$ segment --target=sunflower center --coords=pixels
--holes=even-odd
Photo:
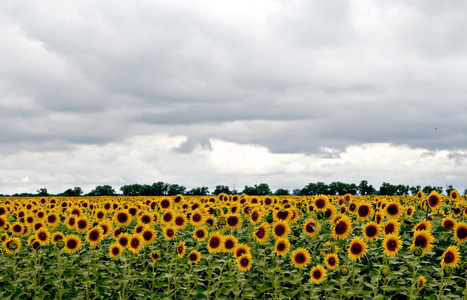
[[[285,233],[285,229],[284,226],[280,225],[278,225],[277,227],[276,225],[275,231],[276,235],[280,236],[284,234]]]
[[[418,236],[415,241],[415,246],[421,247],[423,249],[426,247],[427,243],[427,241],[425,237],[423,236]]]
[[[227,223],[231,226],[236,226],[238,223],[238,218],[234,216],[231,216],[227,218]]]
[[[343,221],[341,221],[336,225],[335,230],[337,234],[344,234],[347,230],[347,224]]]
[[[305,262],[306,258],[304,257],[306,256],[300,253],[296,255],[295,260],[297,263],[301,263]]]
[[[448,222],[447,220],[444,224],[444,227],[447,229],[452,229],[454,226],[453,222],[448,220]]]
[[[328,264],[331,266],[334,266],[336,262],[335,258],[334,257],[330,257],[328,260]]]
[[[192,216],[192,220],[196,222],[200,221],[201,218],[199,214],[196,214]]]
[[[393,224],[390,224],[386,225],[385,229],[385,233],[388,234],[393,233],[395,228]]]
[[[151,232],[149,231],[147,231],[143,233],[143,238],[147,241],[149,241],[152,237],[153,236]]]
[[[178,225],[183,225],[184,223],[184,222],[183,218],[179,217],[175,219],[177,220],[174,222]]]
[[[196,233],[196,236],[199,238],[203,238],[204,236],[204,232],[202,230],[198,230]]]
[[[321,277],[321,271],[317,270],[316,269],[313,273],[313,277],[316,279],[320,279]]]
[[[78,224],[78,228],[82,229],[86,228],[86,221],[79,221]]]
[[[90,236],[90,240],[94,241],[98,239],[99,237],[99,233],[96,231],[92,231],[94,232],[91,232]]]
[[[258,213],[254,212],[252,215],[252,220],[255,221],[257,220],[259,216],[258,217]]]
[[[114,247],[112,250],[113,255],[118,255],[120,251],[121,250],[117,247]]]
[[[307,224],[306,227],[306,231],[310,233],[313,233],[315,231],[311,223],[309,224]]]
[[[397,206],[393,204],[392,204],[388,206],[387,211],[389,214],[393,216],[394,215],[398,214],[398,210],[399,211]]]
[[[324,200],[320,199],[315,202],[316,207],[320,209],[325,207],[325,203],[326,204]]]
[[[166,231],[168,237],[172,237],[174,235],[174,231],[170,229],[168,231],[167,229],[167,233]]]
[[[376,227],[374,226],[368,226],[365,231],[368,237],[374,237],[376,235],[377,231]]]
[[[359,210],[358,208],[358,213],[360,217],[365,217],[369,214],[369,210],[368,207],[364,206],[360,206]]]
[[[432,195],[433,196],[430,196],[428,200],[431,207],[433,207],[437,205],[438,203],[438,198],[436,196]]]
[[[119,242],[120,244],[121,245],[125,247],[128,243],[128,239],[124,238],[121,238]]]
[[[256,233],[256,236],[261,239],[262,238],[265,236],[265,232],[266,233],[264,228],[262,227],[260,227]]]
[[[352,254],[357,255],[361,253],[363,249],[361,245],[357,243],[356,243],[351,246],[351,250]]]
[[[197,259],[197,255],[193,253],[193,255],[192,253],[189,257],[190,261],[195,261]]]
[[[279,243],[277,247],[278,251],[284,251],[285,249],[286,248],[284,243]]]
[[[211,247],[212,248],[216,248],[220,245],[220,241],[217,237],[213,237],[213,239],[212,237],[209,243]]]
[[[241,261],[241,265],[245,267],[248,266],[249,262],[250,261],[246,258],[243,258]]]
[[[453,252],[449,251],[444,255],[444,260],[447,264],[451,263],[455,260],[455,256]]]
[[[467,228],[462,227],[457,230],[457,235],[459,239],[463,239],[467,238]]]
[[[387,247],[390,251],[394,251],[397,247],[397,242],[395,240],[391,240],[387,243]]]
[[[47,239],[47,235],[45,233],[41,232],[38,236],[38,238],[42,241],[46,240]]]
[[[67,246],[69,249],[73,249],[77,247],[77,242],[74,240],[70,240],[67,242]]]
[[[121,223],[125,223],[127,220],[128,219],[126,214],[122,213],[118,215],[118,221]]]

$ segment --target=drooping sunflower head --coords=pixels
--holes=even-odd
[[[184,241],[180,241],[176,249],[177,255],[180,259],[181,258],[185,255],[186,249],[186,243]]]
[[[359,261],[368,251],[368,246],[365,241],[361,238],[357,236],[352,239],[349,245],[348,250],[348,254],[349,258],[353,261]]]
[[[290,257],[292,265],[297,268],[304,268],[309,264],[311,260],[311,256],[309,252],[304,248],[298,248],[298,249],[291,253]]]
[[[422,275],[420,275],[416,282],[416,286],[418,290],[422,290],[426,282],[426,278]]]
[[[313,283],[318,284],[320,284],[325,280],[326,272],[325,268],[320,264],[319,264],[315,266],[310,270],[310,279]]]
[[[150,253],[150,257],[153,261],[154,262],[155,262],[160,259],[160,255],[159,251],[152,251],[154,252]]]

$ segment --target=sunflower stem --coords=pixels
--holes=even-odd
[[[445,270],[441,269],[441,279],[439,288],[439,292],[438,299],[441,299],[442,295],[443,297],[444,291],[444,271]]]

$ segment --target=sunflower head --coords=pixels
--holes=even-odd
[[[368,251],[368,246],[365,241],[361,238],[357,236],[353,238],[349,245],[348,250],[348,255],[351,260],[356,261],[360,260]]]
[[[252,258],[251,254],[247,253],[237,258],[237,265],[239,269],[240,270],[244,272],[249,270],[251,268],[252,264]]]
[[[192,263],[197,264],[201,259],[201,254],[197,249],[193,250],[189,253],[188,258],[189,262]]]
[[[460,252],[459,247],[455,246],[449,246],[444,253],[443,256],[442,260],[440,264],[443,268],[447,266],[449,266],[453,268],[457,268],[458,267],[462,257],[461,256]]]
[[[326,272],[325,268],[320,264],[319,264],[315,266],[310,270],[310,279],[313,283],[318,284],[320,284],[325,280]]]
[[[309,252],[304,248],[298,248],[298,249],[291,253],[290,257],[292,265],[297,268],[304,268],[309,264],[311,260],[311,256]]]
[[[426,282],[426,278],[422,275],[421,274],[417,280],[416,285],[416,286],[418,290],[422,290]]]

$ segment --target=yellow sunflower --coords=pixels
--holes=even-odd
[[[368,246],[364,240],[362,238],[358,237],[354,237],[351,241],[348,248],[348,254],[349,258],[353,261],[360,260],[368,251]]]
[[[292,265],[297,268],[304,268],[309,264],[311,260],[311,256],[309,252],[304,248],[298,248],[298,249],[293,252],[292,252],[290,256]]]
[[[198,250],[194,249],[189,253],[188,258],[189,262],[192,263],[197,264],[201,259],[201,254]]]
[[[399,236],[394,234],[389,234],[387,235],[386,235],[382,243],[382,245],[384,249],[384,254],[391,257],[396,256],[402,247],[403,242],[401,240]]]
[[[454,228],[454,238],[458,244],[463,244],[467,239],[467,224],[463,222],[457,222],[457,223]]]
[[[327,268],[331,269],[332,270],[337,269],[335,268],[339,267],[339,258],[337,254],[335,253],[330,253],[326,255],[325,254],[324,260]]]
[[[332,228],[332,235],[333,239],[337,239],[344,240],[348,237],[353,230],[351,225],[351,221],[350,218],[345,215],[341,215],[343,216],[336,222]]]
[[[424,256],[426,252],[430,251],[433,247],[434,238],[432,234],[430,232],[426,231],[415,231],[414,234],[413,238],[413,242],[410,248],[411,251],[415,249],[416,247],[420,247],[422,250],[422,256]]]
[[[275,239],[287,237],[291,232],[290,226],[289,226],[288,222],[280,220],[281,221],[276,222],[272,227],[272,232],[273,234]]]
[[[314,237],[315,236],[319,233],[321,229],[321,225],[316,220],[310,219],[306,219],[303,226],[303,233],[304,233],[310,237]]]
[[[286,238],[280,238],[276,240],[274,252],[278,255],[283,257],[287,255],[287,254],[290,250],[291,245],[288,239]]]
[[[380,236],[382,232],[381,227],[377,222],[373,221],[366,223],[362,228],[362,232],[364,236],[365,240],[369,241],[367,242],[372,242]]]
[[[251,268],[252,264],[252,258],[251,254],[247,253],[249,254],[245,254],[237,258],[237,265],[240,270],[244,272],[249,270]]]
[[[453,268],[457,268],[462,258],[460,252],[459,247],[455,246],[449,246],[444,253],[443,256],[441,263],[440,262],[441,267],[450,266]]]
[[[268,224],[265,222],[258,226],[253,233],[253,237],[260,243],[264,243],[269,239],[269,235]]]
[[[325,280],[326,272],[325,268],[320,264],[319,264],[315,266],[310,270],[310,279],[313,283],[318,284],[320,284]]]

